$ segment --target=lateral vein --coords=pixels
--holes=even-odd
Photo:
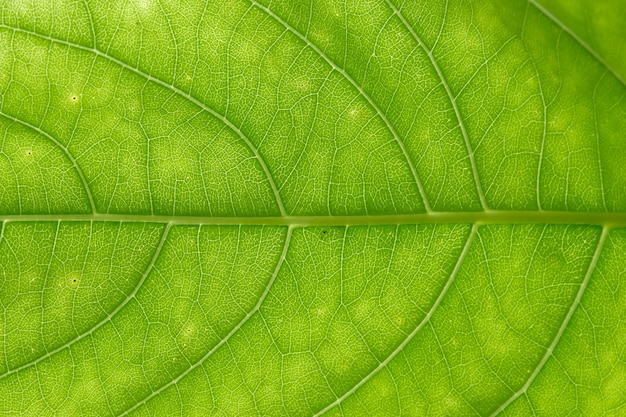
[[[546,363],[553,354],[554,350],[559,342],[580,302],[587,287],[609,233],[610,228],[603,228],[603,229],[587,271],[578,291],[564,319],[555,336],[544,355],[535,368],[524,385],[490,415],[490,417],[494,417],[499,414],[518,398],[526,393],[528,389],[543,368]]]

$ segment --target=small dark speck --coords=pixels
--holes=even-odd
[[[325,230],[323,230],[322,233],[325,234],[328,232]]]

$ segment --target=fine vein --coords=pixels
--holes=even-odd
[[[318,47],[271,10],[254,0],[249,0],[249,2],[264,12],[296,36],[317,53],[322,58],[335,70],[341,74],[359,93],[375,111],[392,134],[402,153],[409,167],[423,202],[426,211],[431,211],[431,207],[422,183],[412,160],[405,145],[394,128],[389,121],[385,114],[373,100],[355,80],[342,68],[337,65]]]
[[[1,111],[0,112],[0,116],[12,121],[25,127],[43,136],[63,152],[75,169],[78,175],[88,199],[92,213],[97,213],[96,206],[93,196],[85,175],[82,169],[76,160],[66,147],[53,137],[42,129],[27,122],[14,117]]]
[[[392,10],[394,14],[396,14],[403,24],[427,55],[433,67],[437,73],[440,79],[455,113],[457,119],[463,136],[469,159],[472,172],[475,182],[477,193],[480,200],[481,206],[484,210],[489,210],[484,191],[482,187],[477,167],[474,156],[474,152],[471,145],[468,134],[455,97],[451,90],[447,80],[437,62],[432,50],[428,48],[419,35],[415,31],[398,8],[389,0],[384,0]]]
[[[151,259],[139,281],[131,293],[106,317],[87,331],[81,334],[64,344],[50,351],[34,360],[6,372],[0,376],[0,380],[10,375],[37,364],[42,361],[71,346],[87,336],[92,334],[99,328],[106,324],[135,297],[153,268],[161,252],[172,224],[168,224],[165,228],[157,247]]]
[[[155,390],[149,395],[119,415],[120,417],[128,414],[168,388],[178,383],[183,378],[199,366],[230,339],[236,332],[240,330],[249,319],[258,311],[265,300],[286,258],[290,243],[293,228],[288,228],[283,249],[274,271],[269,281],[255,306],[235,325],[227,335],[223,338],[200,359],[175,378],[166,384]]]
[[[571,29],[562,22],[553,14],[547,9],[535,0],[529,0],[530,5],[531,4],[568,34],[585,49],[613,75],[618,80],[624,85],[626,86],[626,82],[604,59],[590,46]]]
[[[17,32],[37,37],[52,42],[88,52],[105,59],[123,68],[136,74],[145,79],[169,90],[175,94],[186,99],[201,109],[209,113],[214,117],[223,123],[242,140],[254,155],[261,167],[266,177],[273,192],[278,207],[282,215],[286,214],[283,202],[275,182],[264,159],[260,155],[259,151],[245,134],[226,117],[193,96],[181,90],[175,86],[142,71],[98,49],[87,47],[64,40],[55,38],[32,31],[1,24],[0,23],[0,27]]]
[[[422,320],[408,336],[397,346],[395,350],[373,370],[343,395],[314,415],[316,417],[321,415],[338,405],[355,392],[368,381],[370,380],[400,353],[405,347],[415,336],[430,320],[437,309],[440,305],[443,299],[452,285],[456,276],[457,275],[470,248],[478,229],[477,225],[473,225],[464,246],[450,275],[439,295],[426,315]]]
[[[601,235],[590,263],[582,283],[568,311],[552,342],[547,349],[544,355],[535,368],[524,385],[490,415],[490,417],[494,417],[499,414],[518,398],[526,393],[530,386],[541,371],[548,360],[553,354],[555,348],[559,342],[573,315],[579,305],[601,253],[609,232],[609,228],[603,228]]]

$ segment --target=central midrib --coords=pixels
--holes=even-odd
[[[251,225],[317,226],[375,225],[392,224],[412,224],[465,223],[488,224],[583,224],[607,227],[626,227],[626,213],[544,211],[520,211],[491,210],[476,212],[436,212],[412,214],[382,215],[342,215],[338,216],[324,215],[285,216],[265,217],[241,216],[223,217],[134,214],[57,214],[0,215],[0,222],[46,221],[99,221],[122,222],[151,222],[175,224]]]

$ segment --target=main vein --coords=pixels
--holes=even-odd
[[[66,214],[0,215],[0,221],[7,222],[70,221],[135,222],[147,222],[177,224],[252,225],[315,226],[373,225],[394,224],[418,224],[427,223],[431,224],[454,223],[491,224],[574,224],[597,225],[609,228],[616,227],[626,227],[626,213],[594,212],[536,211],[489,210],[477,212],[437,212],[410,214],[326,216],[317,215],[262,217],[232,217],[186,216],[136,214]]]

